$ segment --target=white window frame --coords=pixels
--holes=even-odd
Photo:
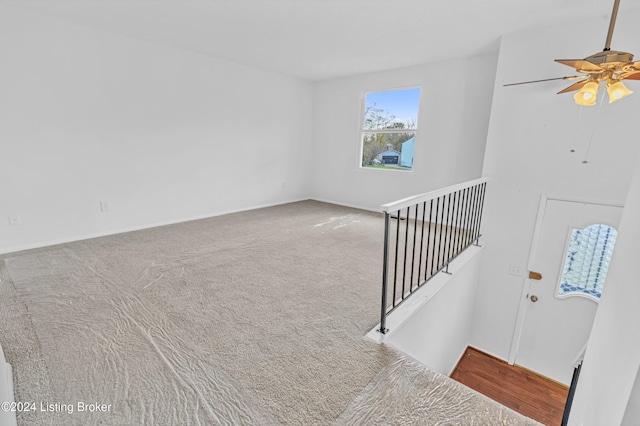
[[[423,88],[418,84],[412,85],[363,91],[361,95],[360,104],[360,119],[358,129],[359,129],[358,154],[357,160],[359,170],[363,170],[406,173],[413,173],[415,166],[416,151],[417,149],[416,144],[418,140],[419,130],[419,124],[420,108],[422,101]],[[409,129],[402,129],[401,132],[396,129],[364,129],[366,105],[366,98],[368,94],[384,92],[400,91],[410,89],[420,89],[417,114],[415,128]],[[362,165],[364,146],[364,135],[367,133],[385,133],[389,134],[394,133],[413,133],[415,138],[413,157],[413,161],[411,169],[393,168],[380,168],[364,166]]]

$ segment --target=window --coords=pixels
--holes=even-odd
[[[574,295],[587,296],[596,300],[600,299],[618,231],[613,228],[602,224],[596,224],[582,229],[573,229],[571,233],[568,246],[558,292],[559,297]]]
[[[405,170],[409,171],[413,169],[414,149],[416,137],[418,112],[420,93],[420,87],[407,89],[367,93],[364,100],[363,121],[362,126],[361,167],[392,170]]]

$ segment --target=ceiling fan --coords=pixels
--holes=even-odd
[[[623,84],[622,80],[640,80],[640,62],[633,62],[633,54],[620,51],[611,50],[610,46],[619,6],[620,0],[614,0],[614,4],[606,40],[605,47],[602,52],[596,53],[583,59],[556,59],[555,61],[573,68],[582,75],[555,78],[507,84],[503,86],[524,84],[555,80],[568,80],[581,79],[557,93],[560,94],[580,90],[574,96],[575,102],[580,105],[590,106],[595,104],[598,89],[601,82],[605,82],[609,98],[609,103],[619,100],[633,93]]]

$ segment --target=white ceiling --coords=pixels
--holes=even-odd
[[[0,3],[146,40],[169,45],[313,81],[398,68],[497,51],[500,35],[522,29],[584,18],[601,17],[603,44],[614,0],[432,0],[212,0],[204,1],[170,0],[0,0]],[[620,11],[638,8],[637,2],[621,1]]]

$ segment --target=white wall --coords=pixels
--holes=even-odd
[[[622,423],[640,366],[640,311],[638,305],[640,298],[640,288],[637,271],[638,259],[638,242],[640,238],[640,161],[639,158],[626,201],[613,254],[607,275],[607,279],[586,352],[570,417],[569,425],[618,425]],[[629,415],[626,420],[627,424],[640,425],[640,418],[630,418],[637,409],[638,401],[632,401]]]
[[[6,363],[3,351],[0,345],[0,402],[15,402],[14,398],[12,366]],[[17,421],[15,412],[0,410],[0,423],[4,426],[15,426]]]
[[[427,301],[408,319],[396,330],[392,330],[385,342],[443,374],[449,375],[455,367],[458,361],[469,344],[473,318],[474,300],[476,296],[477,278],[482,262],[483,250],[472,247],[452,262],[449,270],[453,275],[439,274],[424,286]],[[434,296],[428,289],[434,287],[440,288]],[[411,297],[420,298],[419,293]],[[442,280],[444,284],[437,282]],[[403,304],[399,309],[403,309]]]
[[[493,178],[488,187],[482,233],[485,237],[486,250],[477,301],[472,342],[478,348],[504,359],[508,359],[524,278],[509,275],[509,265],[527,267],[540,194],[623,204],[639,149],[635,135],[640,133],[640,122],[637,117],[640,110],[640,96],[633,95],[616,103],[582,109],[573,102],[572,94],[558,95],[554,94],[572,83],[563,81],[507,87],[502,86],[507,83],[572,75],[573,69],[553,62],[557,58],[585,57],[602,49],[609,21],[601,19],[527,31],[504,36],[501,44],[483,174]],[[639,49],[640,29],[635,23],[640,16],[629,13],[619,17],[612,47],[622,50]],[[588,164],[582,164],[590,139],[592,141]],[[627,85],[640,93],[637,81]],[[575,143],[576,153],[569,153]]]
[[[490,109],[496,60],[495,54],[475,57],[347,78],[326,81],[315,84],[312,196],[319,199],[376,210],[384,203],[480,177]],[[361,98],[365,92],[398,88],[419,85],[422,89],[418,122],[419,130],[415,146],[414,169],[411,173],[366,169],[360,168]]]
[[[623,426],[636,426],[640,424],[640,374],[638,374],[635,379],[634,385],[627,406],[622,423]]]
[[[84,26],[1,7],[0,12],[0,131],[2,196],[0,202],[0,252],[107,233],[305,198],[308,194],[313,86],[300,80]],[[8,215],[20,215],[22,225],[9,226]],[[100,213],[100,200],[110,201],[111,212]]]

